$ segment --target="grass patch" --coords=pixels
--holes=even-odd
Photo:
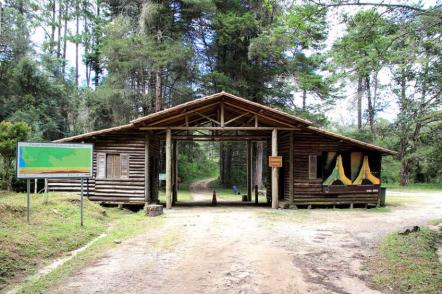
[[[407,186],[401,186],[397,183],[391,184],[393,183],[387,183],[382,185],[387,188],[387,190],[406,192],[423,191],[431,191],[435,192],[438,191],[442,191],[442,183],[414,183],[410,184]]]
[[[303,209],[294,210],[290,209],[291,210],[264,210],[257,212],[258,215],[271,221],[283,221],[297,222],[299,223],[307,221],[311,215],[311,210]]]
[[[386,198],[386,206],[395,207],[400,206],[405,204],[409,204],[418,203],[422,201],[424,197],[420,196],[401,196],[391,195],[387,195]]]
[[[437,248],[436,244],[442,241],[442,233],[423,228],[421,231],[405,235],[401,235],[394,233],[387,236],[380,246],[378,255],[368,262],[368,267],[373,274],[373,280],[376,285],[381,288],[391,288],[402,293],[439,293],[442,285],[442,265],[438,262],[438,257],[436,252]]]
[[[177,201],[180,202],[191,202],[192,200],[191,192],[187,189],[183,189],[185,188],[178,190]],[[159,199],[160,203],[165,204],[166,202],[165,195],[165,191],[159,191]]]
[[[111,223],[118,221],[124,222],[126,218],[135,214],[126,210],[121,210],[114,208],[104,208],[95,203],[85,199],[84,206],[84,227],[80,226],[80,205],[78,196],[68,193],[50,193],[48,202],[44,204],[44,195],[31,195],[31,225],[26,224],[26,195],[22,194],[1,192],[0,197],[0,290],[12,282],[20,281],[23,277],[33,273],[39,267],[49,264],[51,260],[62,256],[66,253],[82,246],[102,233],[107,231]]]
[[[100,239],[89,247],[88,249],[82,252],[64,264],[48,274],[42,277],[32,277],[20,286],[18,293],[44,293],[50,287],[67,277],[75,271],[83,267],[89,263],[93,263],[99,255],[102,252],[118,245],[114,241],[119,240],[123,240],[135,235],[145,232],[151,229],[157,228],[164,223],[164,217],[161,216],[153,218],[149,218],[144,215],[143,210],[136,213],[130,212],[126,212],[124,217],[119,218],[114,221],[110,229],[105,237]]]
[[[238,187],[239,192],[240,190],[240,195],[234,194],[232,189],[228,188],[226,188],[220,185],[217,179],[215,180],[210,182],[209,184],[209,188],[216,191],[218,197],[219,197],[226,200],[233,201],[242,201],[242,195],[248,194],[247,193],[247,188],[245,187]],[[266,197],[265,195],[259,195],[258,200],[259,203],[265,203],[267,202]],[[254,202],[254,194],[252,194],[252,202]]]

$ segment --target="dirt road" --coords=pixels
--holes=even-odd
[[[442,194],[431,194],[420,201],[394,208],[389,212],[373,212],[361,209],[331,210],[322,209],[273,211],[266,208],[202,207],[174,209],[166,212],[164,225],[149,234],[142,234],[132,239],[123,241],[118,247],[105,252],[50,290],[57,293],[244,293],[379,293],[370,289],[366,273],[361,268],[361,263],[372,255],[377,241],[383,236],[404,226],[425,224],[430,219],[442,218]],[[206,193],[193,189],[195,199]]]

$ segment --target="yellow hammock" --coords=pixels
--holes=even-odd
[[[333,170],[330,176],[325,180],[323,184],[326,185],[330,185],[334,182],[338,180],[339,180],[345,185],[351,185],[352,181],[347,177],[346,176],[344,172],[344,168],[342,163],[342,159],[341,155],[338,155],[336,162],[335,168]]]
[[[353,184],[356,185],[361,185],[364,179],[365,179],[369,180],[372,184],[377,185],[381,184],[380,183],[380,179],[379,179],[372,174],[369,165],[368,156],[364,156],[363,163],[360,171],[358,177],[354,180]]]

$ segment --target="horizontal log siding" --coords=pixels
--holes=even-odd
[[[294,204],[322,204],[367,203],[377,203],[378,197],[378,192],[369,192],[345,194],[340,195],[324,193],[322,183],[323,179],[309,179],[309,155],[315,155],[320,156],[325,151],[334,152],[349,151],[363,151],[359,148],[357,148],[347,143],[341,142],[338,140],[316,134],[295,132],[294,137]],[[283,197],[288,201],[288,191]],[[285,150],[287,147],[281,147],[281,150]],[[285,179],[288,181],[288,174]]]
[[[98,136],[86,143],[94,143],[94,154],[93,158],[94,170],[94,178],[90,179],[89,194],[91,200],[110,202],[120,202],[124,203],[129,202],[135,203],[144,202],[144,132],[138,131],[124,131],[114,133]],[[109,178],[99,179],[95,179],[97,165],[96,164],[96,153],[129,154],[129,179],[113,179]],[[48,181],[50,191],[61,191],[80,192],[80,180],[62,179],[53,179]]]

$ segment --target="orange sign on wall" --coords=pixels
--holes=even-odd
[[[269,156],[269,160],[268,161],[269,163],[269,167],[282,167],[282,156]]]

